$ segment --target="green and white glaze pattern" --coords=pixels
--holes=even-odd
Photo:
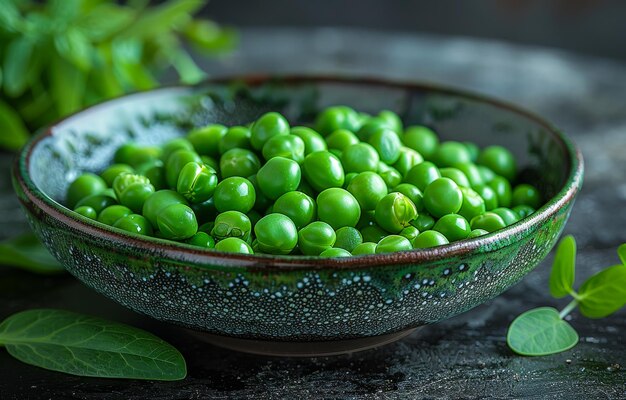
[[[283,81],[252,79],[246,84],[214,83],[192,88],[168,88],[110,101],[67,119],[37,136],[25,149],[15,168],[14,185],[35,232],[69,271],[87,285],[137,312],[214,334],[253,339],[300,341],[338,340],[383,335],[437,322],[472,308],[503,292],[536,266],[552,248],[562,230],[582,182],[582,158],[569,141],[536,117],[479,97],[431,87],[364,81],[305,78],[290,78]],[[483,145],[497,143],[511,148],[527,168],[526,175],[553,198],[534,215],[500,232],[434,249],[332,260],[314,258],[229,255],[125,233],[75,214],[60,205],[68,183],[82,171],[100,171],[109,161],[116,146],[130,138],[145,143],[159,143],[184,132],[188,120],[195,126],[211,121],[232,124],[246,121],[269,109],[282,111],[293,121],[306,121],[319,107],[344,103],[369,112],[385,108],[394,110],[410,123],[429,123],[444,137],[466,138]]]

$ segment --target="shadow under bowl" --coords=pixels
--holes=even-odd
[[[14,187],[34,231],[68,271],[90,287],[137,312],[199,331],[219,345],[253,352],[279,354],[327,354],[352,351],[385,343],[415,328],[449,318],[487,301],[516,283],[546,256],[560,235],[582,183],[583,165],[581,154],[567,137],[538,117],[510,105],[478,95],[427,85],[360,79],[317,77],[245,77],[211,81],[192,87],[170,87],[129,95],[99,104],[60,121],[36,135],[23,150],[13,170]],[[101,172],[111,161],[116,147],[127,141],[157,145],[206,123],[245,124],[270,110],[282,112],[293,124],[308,124],[321,108],[342,103],[364,112],[375,113],[385,108],[397,112],[406,125],[425,124],[435,129],[443,140],[471,141],[481,146],[497,144],[512,150],[522,167],[521,178],[537,186],[548,200],[535,214],[509,227],[481,237],[431,249],[339,259],[324,259],[309,257],[228,254],[136,235],[85,218],[62,206],[69,183],[84,171]]]

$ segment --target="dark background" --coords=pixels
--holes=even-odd
[[[212,0],[204,10],[204,14],[220,23],[241,27],[315,27],[319,26],[361,28],[367,29],[462,36],[493,39],[525,44],[554,47],[604,57],[626,60],[626,1],[614,0],[479,0],[472,1],[442,0],[431,1],[387,0],[334,1],[330,0],[278,0],[248,1]]]

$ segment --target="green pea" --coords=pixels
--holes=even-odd
[[[127,206],[136,213],[141,212],[145,201],[149,197],[155,192],[154,187],[150,184],[149,179],[144,176],[126,173],[118,176],[113,183],[113,188],[117,198],[121,204]]]
[[[333,229],[338,229],[345,226],[355,227],[361,215],[361,210],[358,202],[350,192],[340,188],[330,188],[323,191],[318,195],[316,200],[319,220],[327,223],[333,227]]]
[[[375,218],[378,225],[389,232],[395,234],[399,233],[402,229],[410,225],[410,222],[416,218],[418,214],[415,206],[408,197],[401,193],[395,192],[387,195],[380,200],[375,209]]]
[[[222,252],[230,253],[253,254],[254,252],[252,248],[244,241],[240,239],[236,238],[227,238],[215,244],[215,250]]]
[[[354,227],[345,226],[336,230],[336,239],[334,247],[338,248],[342,248],[348,251],[353,252],[354,248],[363,242],[362,234]]]
[[[228,128],[227,132],[224,135],[220,140],[218,146],[219,153],[223,155],[225,153],[230,150],[235,148],[246,149],[251,150],[252,146],[250,142],[251,133],[249,128],[242,126],[233,126]]]
[[[458,213],[459,214],[469,221],[475,216],[483,214],[486,210],[485,206],[485,202],[481,196],[473,190],[469,188],[462,187],[461,190],[463,197],[462,205]]]
[[[352,257],[352,254],[350,252],[344,249],[340,248],[329,248],[320,253],[319,257],[326,258]]]
[[[476,238],[484,235],[489,234],[489,232],[483,229],[473,229],[470,233],[467,238],[468,239]]]
[[[526,218],[535,212],[535,209],[527,205],[519,205],[512,208],[512,209],[516,214],[520,216],[520,219]]]
[[[92,173],[83,173],[69,185],[66,195],[66,203],[69,208],[73,209],[79,201],[91,195],[99,194],[100,193],[107,189],[107,184],[101,177]]]
[[[215,171],[211,168],[199,163],[191,162],[184,166],[179,175],[176,188],[178,193],[182,194],[191,204],[201,203],[211,198],[217,185],[218,179]]]
[[[225,126],[218,124],[211,124],[204,127],[197,128],[188,133],[187,137],[188,141],[192,144],[195,150],[198,154],[213,157],[219,156],[219,145],[222,139],[229,130]]]
[[[423,192],[429,184],[437,179],[442,178],[439,169],[432,163],[427,161],[418,164],[411,168],[407,173],[404,178],[404,182],[411,184],[415,186]]]
[[[332,106],[334,107],[329,107],[324,110],[317,116],[315,124],[316,128],[316,131],[325,136],[326,136],[339,129],[346,129],[353,132],[356,132],[360,126],[361,122],[358,113],[349,107],[345,106]]]
[[[431,129],[425,126],[416,125],[414,126],[407,127],[402,138],[403,143],[408,147],[420,153],[425,159],[431,159],[435,152],[439,144],[439,138]]]
[[[341,160],[345,172],[354,172],[375,171],[378,169],[379,155],[374,147],[366,143],[357,143],[352,145],[347,146],[342,153]]]
[[[377,117],[386,122],[386,123],[390,128],[393,131],[400,134],[403,130],[403,124],[401,119],[395,112],[388,110],[383,110],[379,112]]]
[[[119,219],[115,222],[113,226],[120,229],[124,230],[128,232],[149,236],[153,235],[153,230],[151,225],[147,219],[141,215],[137,214],[129,214]]]
[[[175,188],[177,183],[179,174],[183,167],[187,164],[191,162],[202,163],[200,156],[196,153],[191,151],[181,149],[173,152],[168,158],[165,164],[166,182],[169,188]]]
[[[213,237],[219,241],[231,237],[236,237],[245,241],[249,240],[252,229],[252,225],[250,220],[247,215],[237,211],[228,211],[221,213],[215,218],[214,225],[210,233]]]
[[[250,181],[244,178],[238,177],[229,177],[218,183],[213,196],[215,206],[219,212],[223,212],[232,210],[246,213],[251,210],[255,203],[256,199],[256,195],[254,187]]]
[[[166,207],[173,204],[187,204],[186,200],[183,196],[176,192],[171,190],[158,190],[145,200],[143,207],[142,213],[150,222],[154,228],[157,228],[157,215]]]
[[[392,129],[388,121],[383,118],[377,117],[369,117],[365,122],[357,131],[353,131],[361,141],[368,142],[371,136],[376,132],[386,129]]]
[[[290,159],[298,163],[302,163],[305,155],[305,146],[303,140],[297,136],[289,134],[290,135],[282,135],[271,137],[265,144],[262,151],[263,157],[267,160],[278,156]]]
[[[510,181],[514,180],[517,172],[516,160],[510,151],[503,147],[494,145],[485,148],[480,154],[477,160],[478,164],[488,167],[496,174],[502,176]]]
[[[440,218],[434,225],[433,230],[441,233],[451,242],[467,238],[471,231],[469,222],[463,217],[457,214],[449,214]]]
[[[347,189],[347,188],[354,178],[359,175],[359,174],[355,172],[353,172],[346,174],[345,177],[343,188]]]
[[[472,230],[477,229],[482,229],[488,232],[492,232],[506,227],[506,223],[504,221],[499,215],[489,211],[473,218],[470,223]]]
[[[307,127],[298,126],[292,128],[290,132],[291,134],[299,137],[303,140],[305,147],[305,156],[317,151],[327,151],[327,145],[323,137],[318,133],[312,129]]]
[[[357,229],[361,229],[367,226],[375,225],[376,224],[375,217],[375,213],[372,209],[371,211],[362,211],[361,216],[358,223],[356,224]]]
[[[457,213],[461,207],[463,199],[462,193],[457,184],[449,178],[440,178],[431,182],[424,191],[424,205],[427,211],[432,215],[439,218],[447,214]]]
[[[418,216],[412,221],[411,220],[411,225],[418,229],[421,232],[426,231],[432,229],[435,223],[434,218],[425,212],[420,212]]]
[[[267,161],[259,170],[257,174],[257,181],[260,188],[264,195],[271,199],[275,200],[283,194],[297,189],[301,180],[301,169],[297,162],[287,158],[281,157],[274,157]]]
[[[484,184],[488,184],[496,175],[492,170],[487,167],[481,165],[477,165],[477,169],[478,169]]]
[[[389,129],[382,129],[375,132],[369,137],[368,142],[377,152],[380,157],[380,160],[388,164],[394,164],[400,157],[402,144],[396,132]]]
[[[488,185],[483,185],[472,188],[476,191],[475,192],[479,194],[484,201],[486,211],[490,211],[498,207],[498,200],[496,192]]]
[[[367,171],[357,174],[350,182],[347,187],[348,192],[350,192],[358,202],[363,211],[370,211],[375,209],[378,203],[387,193],[387,187],[385,182],[377,173]]]
[[[388,235],[388,232],[382,229],[377,225],[372,225],[364,227],[360,231],[364,242],[373,242],[378,243],[380,240]]]
[[[235,148],[225,152],[220,159],[220,170],[222,178],[226,178],[235,176],[246,177],[257,173],[261,167],[261,163],[256,154],[251,151],[246,149]]]
[[[195,234],[185,241],[185,243],[195,246],[206,248],[215,248],[215,239],[204,231],[200,231]]]
[[[498,215],[502,218],[506,225],[507,226],[511,225],[519,221],[520,219],[519,215],[518,215],[512,210],[508,208],[503,207],[499,207],[494,209],[493,208],[492,212]]]
[[[371,242],[364,242],[357,246],[353,249],[352,254],[353,256],[362,255],[366,255],[375,254],[375,250],[377,245],[377,243]]]
[[[315,191],[313,189],[308,183],[305,179],[301,179],[300,185],[298,187],[297,191],[299,191],[306,194],[311,197],[315,197],[316,195]]]
[[[480,149],[475,143],[467,141],[465,141],[461,143],[466,146],[466,147],[470,155],[471,162],[474,163],[476,162],[480,153]]]
[[[317,256],[325,250],[330,248],[336,243],[336,234],[332,227],[326,223],[321,221],[315,221],[302,228],[298,233],[298,246],[302,253],[306,255]]]
[[[93,209],[98,214],[105,208],[109,206],[117,204],[117,200],[115,198],[102,193],[85,197],[76,204],[76,208],[85,206]]]
[[[345,150],[349,146],[356,144],[360,142],[357,136],[352,132],[345,129],[340,129],[335,131],[326,137],[326,141],[328,148],[333,149],[337,149],[341,151]]]
[[[413,247],[410,241],[406,238],[402,236],[398,235],[389,235],[380,240],[377,245],[374,252],[378,254],[383,253],[388,253],[402,251],[412,250]]]
[[[282,194],[276,201],[273,206],[272,211],[275,213],[279,213],[287,216],[295,223],[297,230],[313,222],[316,218],[316,203],[310,196],[298,191],[292,191]]]
[[[161,190],[167,188],[166,177],[165,171],[164,164],[161,160],[154,160],[154,161],[143,164],[136,169],[136,174],[142,175],[149,179],[155,190]]]
[[[253,148],[256,150],[261,151],[266,142],[272,137],[282,135],[288,135],[290,132],[290,127],[288,121],[280,114],[276,112],[268,112],[260,117],[251,127],[251,136],[250,140]]]
[[[470,183],[464,173],[458,169],[451,167],[441,168],[440,172],[442,176],[453,180],[459,187],[470,187]]]
[[[134,143],[128,143],[119,147],[115,153],[114,158],[114,162],[120,164],[127,164],[134,168],[136,168],[145,163],[158,159],[161,155],[161,149],[153,146],[145,146],[141,147]]]
[[[209,234],[212,230],[215,224],[214,225],[214,221],[212,221],[210,222],[204,223],[199,226],[198,231],[199,232],[203,232]]]
[[[341,160],[343,152],[337,149],[329,149],[328,151],[336,157]]]
[[[181,138],[176,138],[171,140],[163,144],[159,162],[160,161],[165,163],[171,154],[178,150],[185,150],[195,152],[194,147],[190,141],[185,138],[179,137]]]
[[[386,170],[379,173],[380,177],[382,178],[386,185],[388,189],[391,188],[398,186],[402,181],[402,176],[398,171],[393,168]]]
[[[203,224],[207,222],[213,221],[219,212],[215,206],[214,199],[213,197],[201,203],[195,203],[189,204],[195,214],[199,224]]]
[[[501,207],[510,207],[512,199],[512,189],[510,184],[508,180],[501,176],[495,176],[487,185],[493,189],[496,194],[498,205]]]
[[[181,203],[172,204],[164,208],[157,216],[157,226],[161,236],[167,239],[178,240],[183,240],[191,237],[198,231],[198,225],[195,214],[191,208],[186,205]]]
[[[295,225],[290,218],[282,214],[272,213],[260,219],[254,227],[254,231],[258,248],[262,252],[270,254],[289,254],[296,246],[298,242],[298,232]]]
[[[314,190],[320,192],[326,189],[334,187],[342,187],[345,179],[344,170],[341,163],[337,157],[326,151],[320,151],[312,153],[305,157],[302,167],[303,174],[308,183],[312,186]]]
[[[391,192],[396,192],[401,193],[408,197],[412,201],[416,208],[418,212],[423,210],[424,207],[423,202],[423,193],[414,185],[407,183],[402,183],[392,189]]]
[[[452,166],[462,172],[468,181],[469,183],[468,187],[472,187],[484,184],[482,176],[479,169],[475,164],[471,163],[457,163]]]
[[[511,205],[515,206],[522,205],[526,205],[536,209],[540,208],[542,204],[540,192],[533,186],[528,184],[519,184],[513,189]]]
[[[265,210],[270,207],[272,202],[268,197],[264,195],[260,188],[258,184],[257,175],[255,174],[247,178],[253,186],[255,191],[255,203],[253,207],[257,211],[261,212]]]
[[[130,165],[126,164],[113,164],[106,168],[99,176],[106,182],[107,186],[112,187],[114,181],[117,176],[124,173],[128,173],[132,174],[136,172]]]
[[[392,165],[402,176],[406,176],[411,169],[415,166],[423,162],[423,157],[417,152],[407,147],[400,147],[400,154],[398,160]]]
[[[122,205],[112,205],[107,207],[100,212],[98,216],[98,221],[107,225],[113,226],[120,218],[124,217],[133,213],[131,209]]]
[[[415,238],[419,235],[420,231],[415,227],[411,225],[404,228],[400,231],[399,235],[404,237],[406,238],[412,243]]]
[[[418,235],[413,242],[413,247],[416,249],[422,249],[435,247],[445,245],[449,243],[448,239],[444,235],[437,231],[431,230],[426,230]]]
[[[85,217],[92,219],[97,219],[97,213],[95,209],[91,207],[87,206],[79,206],[74,209],[74,213],[75,212]]]
[[[466,146],[460,142],[454,141],[448,141],[440,144],[434,154],[433,157],[434,162],[441,168],[446,167],[450,167],[457,163],[466,163],[471,162],[471,156]]]
[[[253,226],[260,220],[262,216],[261,217],[260,213],[253,209],[254,210],[250,210],[247,214],[248,218],[249,218],[252,225]]]

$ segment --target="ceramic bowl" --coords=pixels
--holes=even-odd
[[[516,283],[546,256],[561,233],[582,183],[583,165],[581,154],[566,136],[538,117],[516,107],[478,95],[427,85],[356,79],[316,77],[249,78],[218,80],[192,87],[171,87],[125,96],[92,107],[63,120],[37,134],[23,150],[14,168],[14,187],[34,231],[57,259],[76,277],[90,287],[137,312],[190,328],[217,344],[250,352],[294,355],[327,354],[362,349],[394,340],[421,326],[449,318],[491,299]],[[192,127],[212,122],[230,125],[247,123],[268,110],[281,111],[292,123],[307,124],[322,107],[342,103],[371,114],[389,108],[401,116],[405,124],[425,124],[434,128],[443,139],[468,140],[480,145],[499,144],[512,150],[523,168],[521,177],[539,187],[549,200],[532,216],[492,234],[431,249],[339,259],[286,256],[238,255],[205,250],[163,240],[135,235],[86,219],[63,206],[65,189],[83,171],[101,172],[110,161],[117,146],[130,140],[145,144],[158,144],[183,134]]]

